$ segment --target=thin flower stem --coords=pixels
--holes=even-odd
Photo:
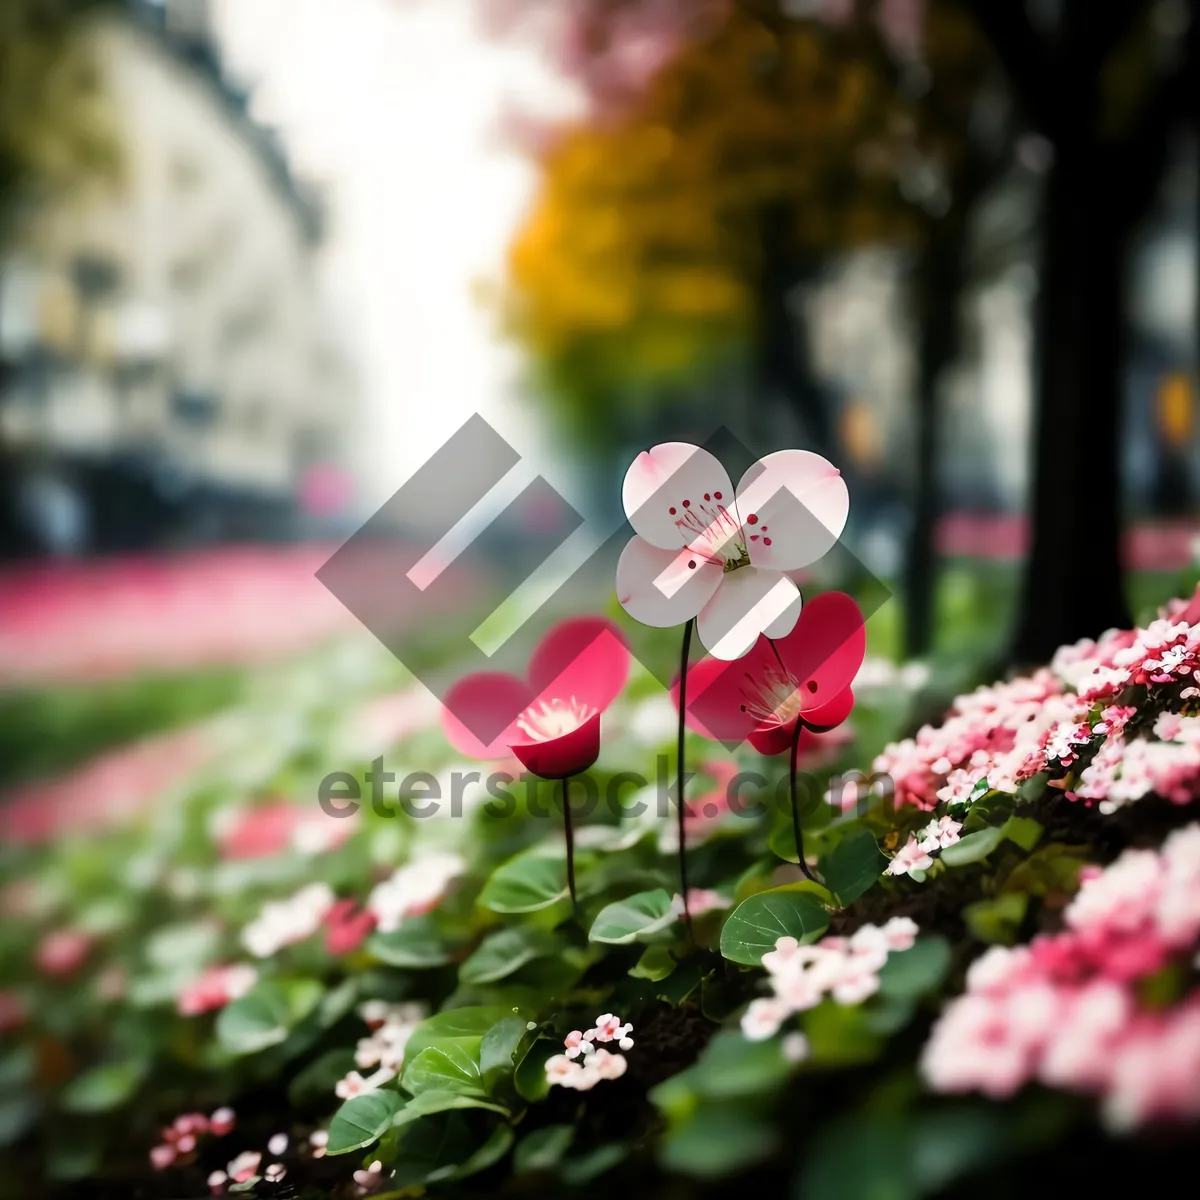
[[[805,861],[803,839],[797,794],[797,770],[798,748],[801,733],[805,725],[802,719],[797,719],[790,750],[789,775],[791,811],[794,835],[799,866],[803,874],[815,883],[820,882],[812,872]]]
[[[568,885],[573,907],[577,907],[574,855],[574,834],[569,791],[569,777],[563,777],[561,781],[561,791],[566,845],[567,871]]]
[[[691,618],[685,624],[682,643],[679,691],[679,719],[677,749],[677,801],[678,847],[684,925],[691,931],[691,917],[689,905],[686,854],[686,838],[684,785],[685,781],[685,719],[687,700],[687,684],[691,638],[695,619]]]

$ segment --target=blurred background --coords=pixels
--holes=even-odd
[[[724,425],[756,448],[811,447],[838,463],[851,482],[853,554],[896,594],[870,623],[875,655],[946,665],[956,686],[1142,615],[1194,583],[1199,550],[1197,413],[1198,25],[1183,0],[495,0],[7,0],[0,26],[0,782],[25,814],[86,784],[122,809],[187,770],[187,732],[235,704],[262,670],[313,660],[319,649],[348,638],[387,658],[313,573],[472,413],[480,412],[579,510],[618,520],[620,482],[631,455],[658,440],[702,440]]]

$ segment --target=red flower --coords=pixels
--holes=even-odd
[[[448,740],[461,752],[480,759],[505,758],[511,751],[528,770],[545,779],[565,778],[590,768],[597,758],[600,745],[600,717],[624,687],[629,665],[629,652],[617,627],[601,617],[584,617],[563,621],[547,634],[533,652],[527,679],[500,672],[470,674],[452,687],[445,700],[443,726]]]
[[[746,656],[729,662],[710,658],[699,662],[688,671],[686,724],[712,740],[734,743],[748,739],[759,752],[770,756],[790,749],[798,719],[823,730],[843,723],[853,709],[854,697],[850,686],[862,663],[865,651],[865,632],[862,612],[847,594],[832,592],[817,597],[804,607],[792,632],[774,641],[761,636]],[[816,742],[816,735],[802,731],[802,741]],[[678,704],[678,681],[673,692]]]
[[[337,902],[325,917],[326,930],[325,945],[328,953],[335,956],[343,956],[358,948],[375,928],[377,918],[371,911],[359,908],[354,899],[344,899]]]

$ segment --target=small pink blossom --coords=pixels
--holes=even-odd
[[[250,1179],[257,1173],[262,1157],[261,1152],[248,1150],[242,1152],[227,1164],[226,1170],[229,1177],[234,1183],[242,1183]]]
[[[313,1130],[309,1136],[309,1144],[314,1158],[320,1158],[325,1156],[329,1137],[328,1130]]]
[[[228,1181],[228,1175],[223,1171],[219,1170],[215,1170],[207,1177],[207,1184],[213,1194],[220,1194]]]
[[[234,1129],[236,1122],[236,1113],[231,1107],[223,1106],[214,1111],[209,1118],[209,1129],[216,1137],[225,1136]]]
[[[193,1016],[220,1008],[245,994],[257,982],[258,974],[256,969],[248,964],[230,964],[210,967],[199,977],[186,986],[177,999],[177,1009],[182,1016]]]
[[[895,876],[909,874],[914,871],[923,871],[932,866],[933,860],[928,851],[919,843],[914,835],[910,835],[905,845],[895,855],[883,873]]]
[[[152,1168],[157,1171],[161,1171],[172,1165],[176,1157],[176,1150],[174,1146],[167,1144],[161,1144],[152,1147],[149,1153],[149,1157]]]
[[[43,974],[51,978],[64,979],[74,975],[84,963],[92,949],[92,939],[80,930],[67,929],[50,933],[41,940],[35,952],[36,966]]]

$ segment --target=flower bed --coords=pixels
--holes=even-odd
[[[979,1186],[1038,1191],[1039,1161],[1068,1161],[1077,1187],[1109,1183],[1115,1170],[1185,1161],[1200,1112],[1200,825],[1190,804],[1200,793],[1200,592],[1148,626],[1064,649],[1046,669],[959,697],[943,722],[881,748],[856,739],[854,722],[880,729],[906,677],[867,662],[857,607],[837,593],[806,599],[803,616],[731,657],[700,661],[670,693],[628,662],[616,627],[594,619],[570,674],[547,668],[551,648],[580,642],[583,623],[559,626],[533,654],[527,678],[463,680],[465,701],[445,723],[412,692],[349,705],[308,704],[243,730],[251,742],[132,825],[6,850],[0,1005],[0,1131],[31,1193],[86,1184],[88,1196],[523,1194],[594,1188],[640,1195],[725,1193],[731,1185],[814,1197],[919,1196]],[[680,813],[660,768],[677,739],[696,770]],[[465,724],[501,692],[525,709],[485,736]],[[725,605],[754,554],[742,551],[704,586]],[[736,531],[765,526],[786,547],[786,515],[764,509]],[[837,774],[874,756],[874,776]],[[685,705],[688,731],[677,732],[671,697]],[[710,621],[702,635],[719,648],[726,635]]]

